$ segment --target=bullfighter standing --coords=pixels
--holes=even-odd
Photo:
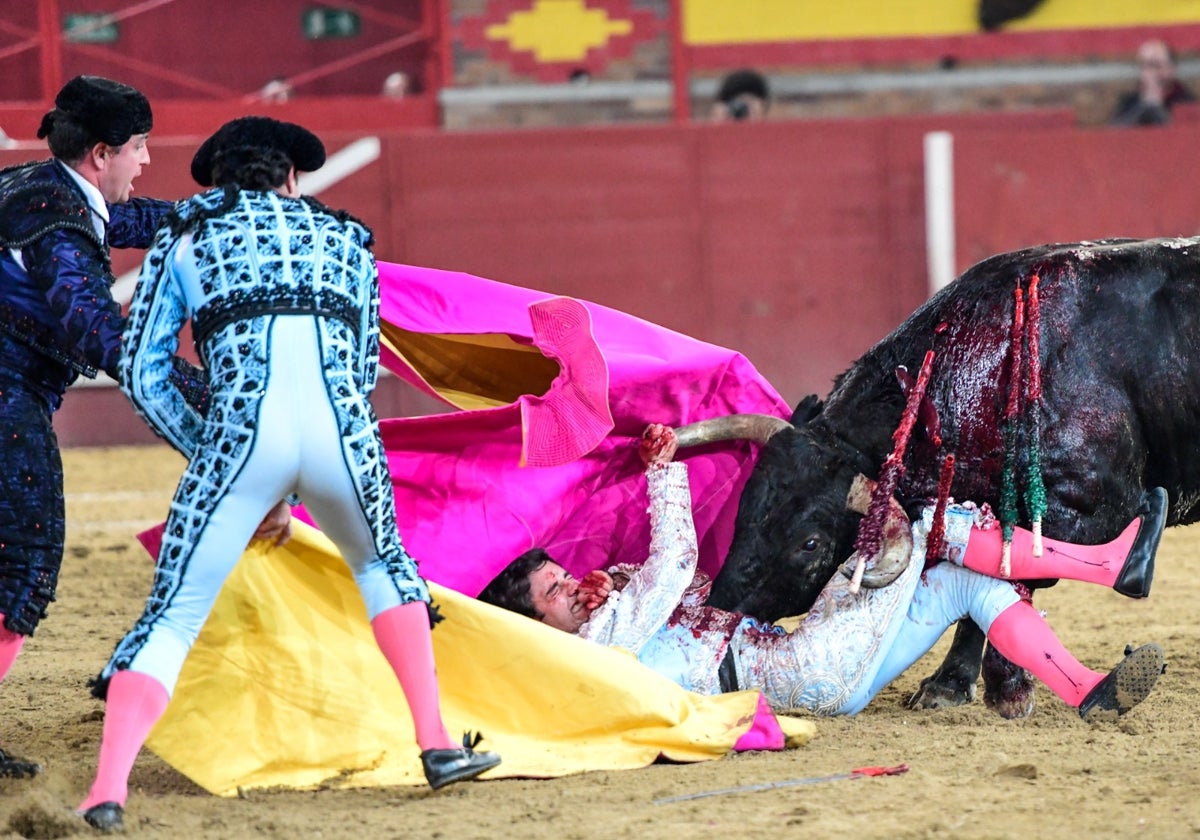
[[[54,600],[63,553],[65,530],[62,463],[51,419],[76,376],[95,377],[99,369],[116,378],[123,318],[109,291],[113,280],[108,247],[148,247],[159,224],[172,207],[170,202],[131,197],[133,181],[150,161],[147,144],[153,116],[147,99],[132,87],[101,77],[81,76],[70,80],[56,96],[54,109],[44,115],[37,135],[46,139],[53,158],[0,170],[0,427],[4,457],[0,475],[0,681]],[[0,776],[34,776],[41,767],[0,751]],[[181,364],[173,377],[191,400],[203,401],[204,385]]]
[[[426,779],[433,788],[476,777],[501,762],[495,753],[474,751],[470,735],[455,747],[443,725],[430,631],[434,619],[429,590],[397,532],[393,492],[377,421],[368,397],[375,386],[379,353],[379,288],[370,230],[344,212],[336,212],[299,193],[298,173],[318,170],[325,162],[324,144],[306,128],[263,117],[244,117],[227,123],[201,145],[192,162],[192,176],[203,187],[216,187],[180,204],[148,253],[130,311],[121,378],[124,389],[148,424],[189,459],[169,512],[151,593],[142,616],[120,643],[94,686],[107,703],[97,777],[79,809],[89,824],[106,832],[122,829],[130,768],[152,727],[164,712],[180,671],[224,581],[253,537],[285,540],[290,532],[289,494],[300,493],[315,521],[339,547],[363,596],[377,643],[400,681],[412,715]],[[177,345],[179,330],[189,318],[211,382],[211,405],[203,418],[168,385],[168,362]]]

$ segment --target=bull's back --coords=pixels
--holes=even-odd
[[[915,496],[935,492],[942,453],[956,453],[955,495],[996,502],[1004,458],[1004,419],[1010,396],[1016,289],[1021,288],[1026,326],[1038,321],[1038,371],[1041,381],[1041,434],[1051,517],[1071,518],[1102,492],[1118,498],[1140,486],[1167,486],[1173,502],[1173,525],[1200,519],[1200,275],[1200,239],[1113,241],[1044,246],[998,255],[975,265],[919,309],[900,328],[873,348],[840,381],[826,408],[827,417],[849,419],[861,413],[863,400],[890,400],[898,423],[903,399],[892,371],[901,363],[915,374],[927,349],[936,353],[927,394],[938,415],[943,446],[939,451],[920,425],[910,446],[905,489]],[[1036,304],[1030,298],[1030,280],[1038,276]],[[1106,533],[1113,525],[1104,521],[1098,528]],[[1074,529],[1088,529],[1077,520]]]

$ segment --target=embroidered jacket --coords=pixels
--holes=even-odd
[[[109,206],[110,220],[106,241],[98,231],[85,196],[57,159],[9,167],[0,174],[0,328],[62,365],[87,376],[94,376],[99,368],[115,375],[123,319],[108,290],[113,281],[108,246],[148,248],[156,228],[173,206],[169,202],[141,198]],[[24,266],[14,257],[13,250],[20,252]]]
[[[86,197],[61,162],[52,159],[0,169],[0,330],[16,341],[0,364],[10,373],[38,388],[56,408],[66,387],[80,374],[93,378],[101,369],[116,379],[124,319],[109,290],[114,281],[108,247],[147,248],[157,228],[174,206],[169,202],[142,197],[107,206],[109,224],[94,216]],[[174,360],[172,380],[190,401],[204,409],[205,381],[185,361]]]
[[[253,432],[258,402],[265,387],[270,315],[306,313],[322,317],[323,351],[338,356],[325,370],[327,385],[339,411],[355,414],[370,410],[349,397],[373,391],[379,355],[379,294],[375,261],[368,247],[372,235],[364,226],[309,199],[284,197],[272,191],[226,191],[215,188],[181,203],[176,218],[160,231],[146,258],[130,310],[121,381],[137,410],[155,431],[190,459],[203,437],[204,417],[187,404],[170,381],[170,361],[178,346],[178,331],[190,317],[198,352],[208,372],[212,392],[209,416],[231,435]],[[348,435],[373,438],[374,423],[346,416]],[[336,377],[351,376],[353,387],[342,387]],[[203,234],[193,238],[191,227],[198,225]]]
[[[620,593],[615,591],[578,632],[581,637],[634,652],[643,663],[687,689],[704,695],[721,692],[719,668],[727,652],[732,652],[738,688],[760,690],[774,709],[801,708],[823,714],[846,713],[859,694],[869,685],[899,631],[922,567],[912,562],[897,582],[886,588],[849,593],[849,581],[837,574],[794,630],[702,604],[710,586],[706,580],[696,581],[697,550],[685,464],[672,462],[667,468],[647,470],[651,519],[651,553],[640,569],[617,568],[630,579]],[[923,556],[926,522],[914,527],[915,552]],[[962,537],[956,529],[951,540]]]
[[[703,577],[697,582],[697,547],[687,469],[683,463],[671,463],[662,468],[651,467],[646,472],[650,500],[651,542],[649,558],[639,567],[622,566],[613,570],[629,578],[622,590],[614,591],[577,634],[582,637],[609,646],[629,649],[645,664],[685,688],[705,695],[721,692],[718,669],[736,632],[744,623],[757,624],[744,616],[702,605],[710,584]]]

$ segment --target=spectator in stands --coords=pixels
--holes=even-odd
[[[397,99],[407,97],[411,92],[411,84],[409,75],[402,71],[396,71],[391,73],[386,77],[381,90],[381,95],[386,98],[392,98]]]
[[[277,104],[288,102],[291,98],[293,94],[293,86],[285,79],[276,77],[270,80],[261,88],[258,95],[260,100],[264,102]]]
[[[1162,125],[1171,122],[1171,110],[1177,104],[1196,100],[1195,94],[1180,82],[1176,75],[1175,56],[1169,45],[1162,40],[1154,39],[1141,44],[1137,56],[1140,73],[1138,88],[1122,96],[1110,120],[1111,125]]]
[[[716,99],[710,110],[710,119],[715,122],[731,121],[756,121],[765,119],[769,106],[769,85],[766,78],[760,73],[751,69],[742,69],[729,74],[721,82]]]

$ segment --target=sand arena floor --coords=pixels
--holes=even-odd
[[[147,751],[134,768],[126,820],[129,834],[149,838],[523,838],[569,840],[600,838],[785,837],[828,838],[1186,837],[1200,835],[1200,703],[1200,620],[1200,529],[1169,530],[1160,551],[1153,595],[1140,603],[1084,584],[1063,582],[1036,599],[1064,640],[1088,665],[1107,669],[1119,659],[1125,644],[1157,641],[1166,648],[1168,669],[1153,697],[1119,723],[1089,726],[1040,686],[1036,714],[1024,721],[1004,721],[979,704],[941,712],[909,712],[901,703],[939,660],[948,640],[855,719],[820,720],[817,737],[805,748],[780,754],[745,754],[697,765],[657,765],[633,771],[591,773],[553,780],[509,780],[453,786],[437,793],[418,788],[254,792],[239,800],[211,797]],[[171,450],[155,447],[65,451],[69,540],[58,601],[0,688],[0,746],[43,763],[46,771],[34,781],[0,779],[0,838],[52,838],[91,833],[71,812],[91,782],[103,708],[84,687],[139,612],[151,580],[151,561],[135,540],[136,532],[162,519],[183,462]],[[842,774],[859,766],[904,764],[912,769],[902,776],[795,784],[666,804],[655,803],[665,797]]]

